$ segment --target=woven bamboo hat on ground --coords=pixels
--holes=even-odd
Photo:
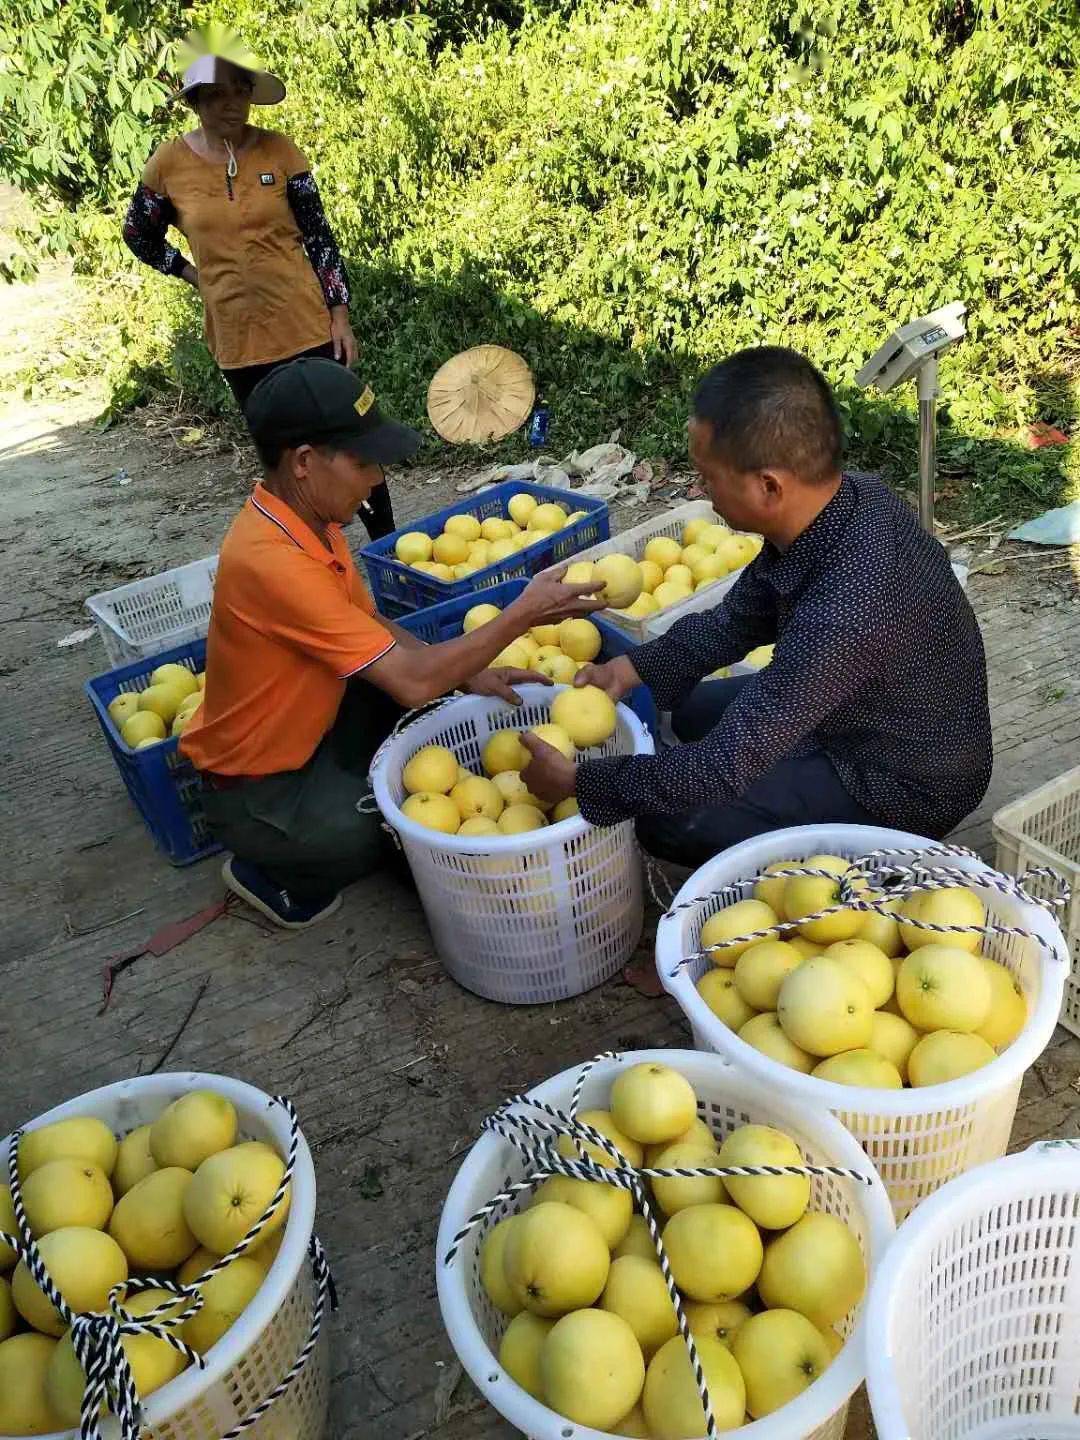
[[[480,443],[499,440],[518,428],[530,414],[535,400],[535,386],[531,371],[522,357],[501,346],[483,345],[459,353],[440,368],[430,383],[427,400],[428,415],[436,432],[450,443]]]

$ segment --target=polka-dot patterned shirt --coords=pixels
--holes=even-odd
[[[706,738],[649,756],[587,760],[578,767],[577,796],[582,814],[595,824],[611,824],[631,816],[678,813],[724,803],[749,792],[755,781],[784,758],[821,750],[829,756],[851,795],[882,824],[940,838],[978,805],[988,785],[992,762],[985,656],[977,622],[942,546],[922,529],[910,509],[875,476],[847,474],[832,501],[783,553],[767,543],[717,608],[683,618],[662,637],[632,651],[629,657],[661,709],[672,708],[714,669],[736,662],[758,645],[776,642],[773,662],[752,678]]]

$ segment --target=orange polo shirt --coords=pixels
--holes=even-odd
[[[347,680],[392,648],[395,639],[376,615],[371,596],[360,578],[339,526],[328,526],[329,549],[289,507],[259,484],[227,533],[220,554],[208,635],[205,698],[182,737],[181,749],[197,768],[225,775],[260,776],[302,768],[336,719]]]

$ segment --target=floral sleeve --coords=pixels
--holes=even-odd
[[[296,220],[307,256],[320,283],[328,309],[349,303],[348,277],[344,263],[325,214],[314,177],[309,171],[290,175],[287,181],[287,197]]]
[[[184,266],[188,263],[184,255],[166,240],[168,228],[176,223],[176,210],[168,198],[157,193],[144,184],[140,184],[133,195],[125,219],[122,232],[125,243],[138,259],[165,274],[181,277]]]

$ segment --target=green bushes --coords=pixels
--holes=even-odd
[[[823,0],[812,21],[779,13],[772,0],[570,0],[544,5],[448,0],[404,6],[348,0],[228,0],[213,12],[242,31],[287,79],[290,100],[266,122],[288,130],[311,155],[354,281],[354,319],[368,371],[398,411],[419,418],[428,376],[449,353],[480,340],[503,341],[527,355],[556,416],[558,442],[595,438],[619,423],[636,444],[673,450],[680,445],[688,385],[704,365],[737,346],[778,340],[808,351],[842,387],[891,324],[958,297],[969,303],[970,337],[943,366],[953,425],[968,438],[1010,430],[1024,420],[1071,420],[1080,262],[1080,94],[1074,0]],[[179,289],[151,273],[137,284],[123,363],[157,382],[168,376],[210,402],[220,390],[191,340],[197,316]],[[846,392],[862,458],[882,462],[908,445],[906,398],[884,404]],[[103,213],[111,226],[131,177],[130,148],[119,148],[116,185],[84,191],[98,237]],[[120,25],[143,27],[170,12],[178,34],[179,5],[100,2]],[[91,149],[120,122],[112,91],[97,94]],[[41,178],[2,147],[0,168],[26,185]],[[0,120],[12,110],[10,73],[0,94]],[[16,13],[52,5],[53,0],[15,0]],[[143,150],[163,132],[144,122]]]

